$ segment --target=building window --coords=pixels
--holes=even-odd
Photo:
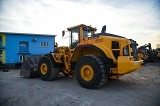
[[[41,42],[40,46],[41,44],[41,47],[48,47],[48,42]]]
[[[22,62],[25,60],[25,56],[19,56],[19,61]]]
[[[19,41],[19,52],[29,52],[29,42],[27,41]]]

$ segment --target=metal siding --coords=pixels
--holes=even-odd
[[[30,47],[29,50],[32,54],[43,54],[48,53],[54,50],[54,37],[46,36],[37,36],[36,39],[37,37],[37,41],[35,42],[30,42],[30,45],[31,45],[33,46],[30,46]],[[48,47],[41,47],[41,42],[48,42],[49,43]]]
[[[6,63],[16,63],[18,59],[17,60],[18,56],[17,52],[19,47],[18,44],[19,37],[11,34],[6,34],[6,44],[5,48],[6,52]]]
[[[14,63],[19,62],[19,56],[25,55],[29,56],[30,55],[41,54],[50,53],[48,52],[54,51],[55,36],[47,36],[43,35],[45,36],[39,35],[40,36],[36,35],[30,35],[20,34],[22,35],[14,34],[7,34],[6,37],[6,44],[5,48],[6,52],[6,63]],[[29,43],[29,50],[30,54],[23,54],[19,53],[19,41],[28,41]],[[40,42],[44,41],[42,42],[48,42],[49,44],[49,46],[47,47],[40,47]],[[34,38],[36,38],[36,41],[34,41]]]

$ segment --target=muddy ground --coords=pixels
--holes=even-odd
[[[48,81],[50,82],[43,81],[39,78],[32,78],[32,79],[20,77],[19,74],[19,70],[9,70],[9,72],[6,72],[0,71],[0,106],[160,106],[160,62],[156,62],[158,63],[149,63],[141,69],[137,71],[123,76],[117,80],[111,80],[106,83],[106,85],[99,89],[93,90],[82,88],[75,79],[76,78],[69,78],[62,75],[57,80],[53,81]]]

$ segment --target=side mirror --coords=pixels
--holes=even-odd
[[[64,29],[62,32],[62,37],[64,37],[65,33]]]

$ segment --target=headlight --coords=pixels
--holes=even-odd
[[[123,48],[123,55],[125,56],[129,56],[129,49],[128,45],[124,47]]]

